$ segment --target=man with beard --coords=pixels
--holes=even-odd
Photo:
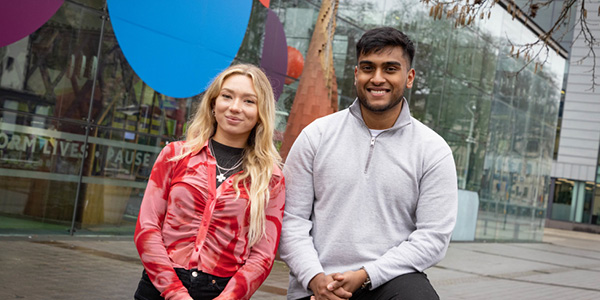
[[[455,165],[451,151],[446,142],[432,130],[410,116],[409,105],[403,96],[405,88],[412,88],[415,72],[411,65],[415,52],[413,43],[405,34],[393,28],[385,27],[368,30],[357,43],[357,65],[354,70],[357,99],[349,108],[316,120],[304,129],[290,150],[284,169],[286,181],[286,203],[280,247],[280,255],[290,268],[288,299],[425,299],[440,299],[423,271],[439,262],[445,255],[455,223],[457,210],[457,186]]]

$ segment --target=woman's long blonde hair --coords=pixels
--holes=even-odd
[[[233,184],[237,197],[241,196],[238,184],[241,180],[249,194],[250,212],[250,224],[248,238],[250,246],[254,245],[265,233],[266,221],[265,210],[270,196],[269,185],[275,165],[280,165],[281,158],[273,143],[273,135],[275,119],[275,100],[271,85],[265,74],[257,66],[246,64],[238,64],[229,67],[216,77],[206,91],[195,113],[186,133],[186,144],[181,154],[172,159],[179,160],[193,152],[199,150],[205,143],[210,138],[215,134],[217,126],[216,119],[212,113],[216,99],[220,93],[224,81],[230,76],[236,74],[247,76],[252,80],[255,91],[257,93],[258,119],[257,123],[251,132],[244,150],[243,167],[243,173],[236,177]],[[251,186],[246,185],[249,180]]]

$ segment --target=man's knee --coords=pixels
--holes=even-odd
[[[371,299],[392,300],[438,300],[439,296],[424,273],[416,272],[417,273],[412,273],[401,275],[393,279],[372,291],[374,293]]]

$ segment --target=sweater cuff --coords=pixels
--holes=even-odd
[[[309,284],[312,279],[317,275],[320,273],[324,273],[324,270],[319,266],[314,266],[305,271],[300,277],[299,275],[299,279],[303,287],[308,291],[310,290],[309,288]]]
[[[371,263],[367,264],[366,263],[363,267],[364,269],[367,273],[371,282],[369,289],[372,290],[378,287],[383,284],[381,277],[376,271],[376,266]]]

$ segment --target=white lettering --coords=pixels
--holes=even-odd
[[[131,151],[126,151],[125,154],[125,161],[126,165],[131,165],[133,162],[133,152]]]
[[[52,137],[49,141],[53,148],[53,150],[52,155],[56,155],[57,153],[58,143],[57,145],[57,140],[56,140],[53,138]]]
[[[24,136],[23,145],[22,151],[26,151],[28,147],[29,148],[33,151],[36,149],[34,149],[37,139],[36,137],[32,137],[31,140],[28,136]]]
[[[6,133],[2,132],[0,132],[0,149],[4,149],[8,145],[9,139]]]
[[[119,149],[117,153],[117,155],[115,159],[115,163],[123,163],[123,158],[122,149]]]
[[[70,142],[64,141],[59,141],[61,156],[65,157],[68,152]]]
[[[11,150],[20,150],[20,149],[19,145],[21,141],[21,137],[19,135],[13,134],[13,135],[8,145],[8,149]]]
[[[142,163],[142,154],[141,152],[137,152],[135,158],[135,165],[138,166]]]
[[[109,161],[111,160],[114,155],[114,151],[112,147],[108,147],[107,152],[106,160]]]
[[[148,167],[149,167],[149,163],[151,154],[149,153],[145,153],[144,156],[143,162],[143,166]]]
[[[76,158],[88,157],[89,153],[89,149],[95,148],[95,157],[100,160],[100,154],[104,154],[105,162],[113,165],[136,166],[151,167],[152,159],[157,156],[152,152],[146,152],[139,150],[146,146],[135,146],[123,148],[109,146],[100,142],[91,147],[85,144],[76,137],[75,140],[66,136],[67,140],[54,137],[38,136],[32,133],[23,131],[19,132],[7,131],[0,130],[0,150],[5,151],[9,150],[13,151],[33,153],[37,152],[41,155],[48,157],[53,156]],[[44,164],[50,164],[50,160],[44,159]]]
[[[39,142],[42,144],[43,144],[42,153],[47,155],[51,154],[49,148],[48,148],[50,143],[48,139],[40,138],[43,140]]]
[[[86,154],[85,155],[85,158],[87,158],[88,154],[87,148],[89,148],[89,144],[87,145],[86,146],[84,150],[84,144],[81,144],[80,149],[79,147],[80,154],[80,158],[82,153]]]
[[[78,148],[76,143],[71,143],[70,146],[70,157],[76,158],[80,158],[81,156],[82,155],[78,152]]]

